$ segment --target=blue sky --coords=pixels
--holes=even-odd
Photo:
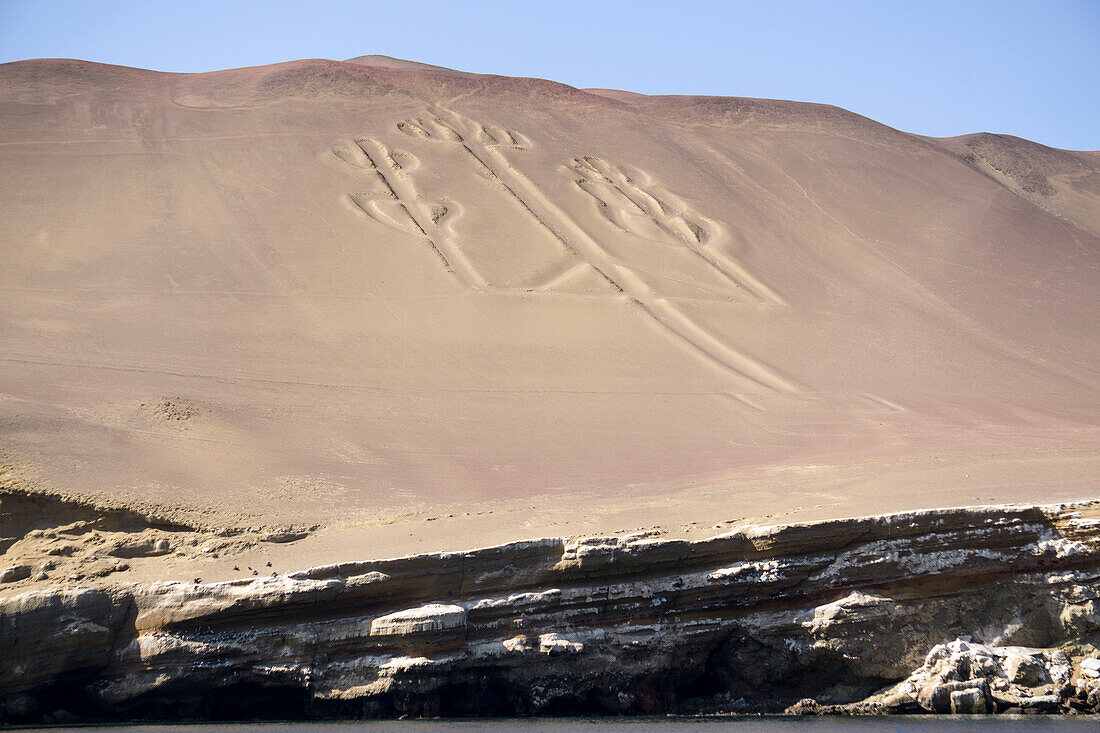
[[[1069,149],[1100,149],[1100,0],[897,2],[892,0],[711,2],[619,2],[430,0],[337,2],[213,2],[0,0],[0,62],[38,57],[69,57],[169,71],[193,72],[315,57],[342,59],[375,52],[475,72],[544,77],[581,87],[612,87],[648,93],[682,93],[780,98],[836,104],[907,131],[942,136],[984,131],[1008,133]]]

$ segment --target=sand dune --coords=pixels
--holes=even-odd
[[[655,524],[686,534],[720,520],[772,516],[843,516],[935,506],[1096,496],[1100,461],[1100,157],[989,133],[937,140],[904,133],[834,107],[768,100],[648,96],[448,70],[379,56],[345,62],[317,60],[181,76],[60,59],[0,65],[0,254],[0,439],[5,483],[232,525],[295,523],[326,528],[302,546],[319,556],[475,545],[537,535],[611,531]]]

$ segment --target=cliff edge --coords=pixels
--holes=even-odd
[[[210,584],[164,582],[22,592],[0,598],[0,710],[7,724],[63,720],[304,718],[762,712],[913,712],[1096,711],[1100,652],[1100,504],[955,509],[747,529],[698,541],[669,540],[646,535],[535,540],[472,551],[336,564],[283,575]]]

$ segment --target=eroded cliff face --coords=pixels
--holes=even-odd
[[[29,591],[0,599],[0,701],[4,721],[143,718],[163,719],[694,712],[781,710],[802,698],[801,713],[852,703],[899,684],[882,702],[832,711],[951,710],[982,698],[989,711],[1030,708],[1021,697],[1043,697],[1036,710],[1095,709],[1100,613],[1100,504],[946,510],[752,529],[692,542],[647,536],[536,540],[467,552],[337,564],[285,575],[211,584],[172,582]],[[964,651],[979,661],[958,662]]]

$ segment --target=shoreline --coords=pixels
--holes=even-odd
[[[767,466],[717,479],[712,483],[688,481],[668,487],[626,487],[598,492],[558,491],[528,496],[464,502],[443,501],[406,507],[377,504],[367,516],[353,503],[346,506],[338,501],[322,512],[320,500],[293,513],[248,518],[221,505],[130,503],[125,495],[46,491],[38,482],[0,475],[0,512],[17,516],[9,532],[0,521],[0,542],[6,562],[30,564],[37,571],[52,562],[56,567],[47,571],[51,584],[110,576],[109,581],[230,580],[252,571],[285,573],[353,558],[383,558],[446,551],[465,551],[537,537],[582,537],[654,531],[666,539],[696,540],[745,527],[959,507],[980,507],[1032,503],[1037,496],[1045,503],[1086,501],[1097,496],[1091,476],[1100,465],[1100,455],[1092,448],[1007,452],[905,455],[886,460]],[[253,507],[266,508],[270,502],[259,489],[253,497]],[[9,504],[25,500],[46,505],[33,511]],[[153,550],[161,539],[169,545],[167,553]]]
[[[1091,711],[1100,687],[1080,663],[1100,657],[1100,501],[1077,504],[961,508],[748,528],[697,541],[666,539],[644,531],[620,537],[548,538],[473,550],[327,565],[288,574],[209,583],[105,583],[99,588],[30,591],[2,599],[5,645],[19,672],[0,676],[0,701],[7,723],[36,722],[60,709],[87,721],[108,717],[230,720],[233,712],[288,712],[287,719],[389,718],[434,716],[760,712],[867,714],[921,710],[989,712],[1017,709],[1027,712]],[[992,659],[970,688],[958,668],[979,669],[971,658]],[[935,655],[956,660],[947,672],[928,661]],[[1009,663],[1032,670],[1031,678],[1008,674]],[[912,691],[882,692],[909,682]]]

